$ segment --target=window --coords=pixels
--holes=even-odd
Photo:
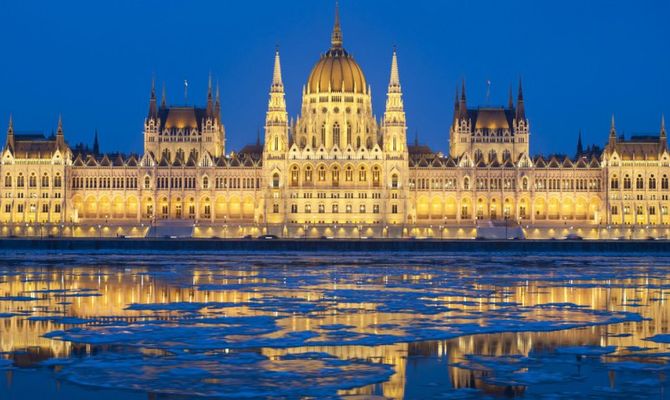
[[[18,204],[17,210],[19,213],[23,213],[24,211],[24,204]]]
[[[360,212],[361,213],[365,213],[366,211],[366,206],[363,204],[361,204],[359,208]]]
[[[624,180],[624,189],[631,189],[631,179],[629,175],[625,175]]]
[[[398,178],[397,174],[393,174],[392,176],[391,183],[391,187],[394,188],[398,188]]]
[[[54,179],[54,187],[59,188],[62,186],[62,177],[57,173]]]
[[[361,170],[359,172],[359,181],[364,182],[362,181],[366,181],[366,172],[364,168],[365,167],[361,167]]]
[[[208,189],[209,187],[209,180],[207,176],[204,176],[202,180],[202,185],[203,189]]]
[[[25,186],[24,177],[22,174],[18,174],[20,175],[17,178],[17,187],[23,187]]]
[[[322,125],[321,130],[321,145],[324,146],[325,146],[326,142],[326,126],[325,121]]]
[[[352,143],[352,135],[351,124],[349,123],[347,123],[346,134],[346,142],[347,146],[351,145]]]
[[[380,208],[378,204],[374,204],[376,205],[373,205],[373,213],[378,214],[380,212]]]
[[[336,121],[335,124],[333,126],[333,146],[340,146],[340,127],[338,123]]]
[[[470,188],[470,182],[469,177],[465,177],[463,181],[463,186],[464,190],[469,190]]]
[[[297,204],[291,204],[291,213],[296,213],[298,212],[298,208]]]
[[[6,205],[5,203],[5,211],[6,213],[10,213],[11,211],[12,206],[11,203],[7,203]]]
[[[352,181],[353,179],[353,172],[351,166],[348,166],[345,172],[345,180],[348,181]]]
[[[299,174],[298,167],[294,165],[291,171],[291,186],[298,186],[298,176]]]
[[[656,210],[655,206],[650,206],[649,209],[649,215],[656,215]]]
[[[34,175],[36,174],[31,174],[31,175],[29,179],[29,187],[34,188],[37,186],[37,177]]]
[[[305,171],[305,182],[307,183],[311,183],[312,181],[312,171],[310,166],[307,166],[306,170]]]
[[[611,179],[611,189],[619,189],[619,181],[617,176],[615,175],[613,175]]]
[[[656,179],[654,175],[651,175],[649,179],[649,184],[648,188],[651,189],[656,189]]]
[[[12,185],[12,179],[10,174],[8,173],[5,178],[4,185],[6,187],[11,187]]]
[[[47,203],[43,204],[42,205],[42,212],[44,213],[48,213],[49,211],[49,204],[45,204]]]
[[[644,189],[644,181],[641,175],[638,175],[636,179],[636,189]]]
[[[279,213],[279,204],[273,204],[273,213]]]
[[[489,163],[492,163],[497,160],[497,155],[495,150],[490,150],[489,152],[488,159]]]
[[[397,214],[398,212],[398,208],[397,204],[392,204],[391,209],[392,207],[392,214]]]
[[[274,188],[278,188],[279,186],[280,180],[279,175],[278,173],[274,173],[273,176],[272,187]]]
[[[667,175],[663,175],[661,182],[661,189],[668,189],[668,179]]]
[[[305,207],[305,213],[311,213],[311,206],[310,204],[306,204]]]
[[[524,190],[528,190],[528,178],[526,177],[524,177],[522,181],[522,189]]]
[[[45,173],[42,178],[41,181],[41,186],[44,187],[49,187],[49,178],[47,174]]]
[[[144,180],[144,189],[150,189],[150,184],[151,182],[149,176],[146,176]]]
[[[318,207],[318,213],[322,214],[325,213],[325,205],[323,204],[319,204]]]
[[[339,208],[338,204],[333,204],[332,207],[332,213],[337,213],[339,212]]]

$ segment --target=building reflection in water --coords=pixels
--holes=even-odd
[[[0,276],[0,314],[0,351],[12,353],[15,366],[29,366],[46,359],[94,351],[90,346],[75,345],[69,342],[43,338],[44,333],[64,328],[62,324],[49,319],[31,320],[36,317],[62,316],[96,320],[92,324],[115,320],[133,322],[155,315],[126,309],[131,303],[220,302],[240,303],[239,307],[226,308],[227,315],[271,315],[268,311],[250,308],[243,304],[259,296],[259,287],[272,291],[273,280],[258,275],[258,270],[193,269],[189,276],[190,282],[175,281],[142,268],[125,269],[103,268],[96,270],[81,268],[23,268],[20,273]],[[549,303],[572,303],[600,310],[638,312],[647,318],[643,321],[542,333],[508,333],[465,336],[449,340],[374,346],[348,346],[304,347],[283,349],[265,348],[257,350],[271,358],[289,353],[326,352],[344,359],[360,359],[394,365],[395,373],[387,382],[344,392],[341,394],[380,395],[390,398],[401,398],[405,395],[406,370],[416,357],[429,356],[444,359],[452,388],[478,388],[493,394],[511,390],[518,395],[524,387],[504,388],[487,385],[482,379],[484,373],[449,366],[469,354],[500,356],[509,355],[528,355],[531,351],[548,350],[561,346],[587,345],[628,347],[649,345],[643,338],[667,332],[670,313],[662,287],[668,281],[663,278],[640,277],[635,279],[589,285],[562,285],[552,282],[534,281],[524,285],[505,287],[475,284],[475,290],[492,290],[500,296],[487,296],[482,303],[459,295],[440,298],[446,304],[461,303],[460,309],[484,312],[496,308],[498,302],[517,302],[527,306]],[[377,304],[339,304],[330,311],[307,314],[295,314],[277,322],[286,331],[314,330],[323,325],[344,324],[359,332],[375,332],[373,326],[399,320],[397,314],[376,311]],[[323,296],[323,289],[352,288],[356,286],[332,284],[292,289],[289,295],[315,301]],[[237,289],[215,290],[199,290],[192,286],[239,283]],[[354,309],[358,312],[339,313],[338,309]],[[161,313],[161,318],[169,318],[171,312]],[[11,380],[11,373],[7,373],[8,385]],[[439,318],[449,318],[448,312]],[[410,282],[413,277],[402,277]],[[38,298],[31,302],[27,297]],[[424,281],[431,276],[421,276]]]

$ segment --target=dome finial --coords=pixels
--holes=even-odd
[[[339,3],[340,2],[336,1],[335,6],[335,19],[333,31],[331,37],[331,44],[332,48],[342,48],[342,33],[340,25],[339,12]]]

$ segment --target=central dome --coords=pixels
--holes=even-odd
[[[367,88],[365,77],[360,67],[353,58],[342,46],[342,35],[339,22],[339,13],[336,8],[335,23],[331,39],[331,48],[320,59],[313,68],[308,79],[306,91],[311,94],[316,93],[338,92],[355,93],[365,93]]]

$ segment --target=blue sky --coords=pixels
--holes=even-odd
[[[574,152],[578,131],[582,129],[585,143],[605,144],[611,114],[615,113],[618,130],[627,134],[658,134],[661,113],[670,114],[670,23],[670,2],[666,1],[368,1],[340,0],[344,45],[361,65],[372,88],[375,114],[382,115],[393,44],[397,44],[410,141],[418,131],[420,141],[446,153],[448,149],[448,132],[455,88],[466,78],[469,105],[486,104],[486,81],[492,81],[489,104],[505,104],[509,87],[523,77],[527,114],[531,122],[531,148],[533,153]],[[91,141],[95,129],[99,130],[102,151],[142,152],[142,123],[147,111],[151,77],[155,75],[159,87],[165,81],[169,103],[184,103],[183,80],[189,80],[189,102],[204,103],[209,72],[221,83],[222,117],[227,131],[228,151],[255,140],[257,130],[263,126],[275,46],[279,44],[290,116],[299,113],[301,89],[315,61],[329,47],[334,1],[114,1],[110,2],[82,1],[45,2],[0,0],[0,46],[3,56],[0,65],[0,122],[5,124],[12,112],[16,131],[52,132],[61,113],[68,142]]]

